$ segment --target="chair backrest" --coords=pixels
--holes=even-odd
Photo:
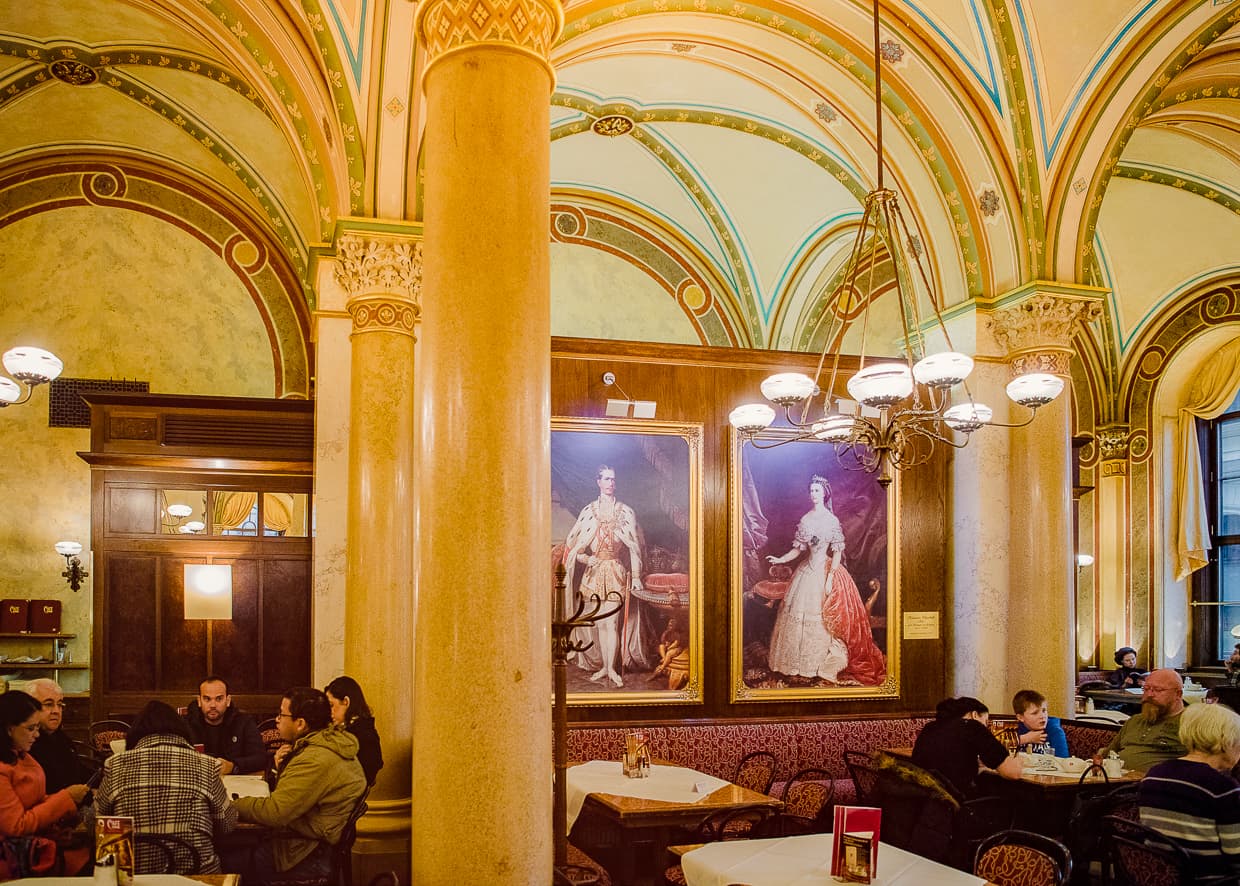
[[[753,807],[744,809],[722,810],[711,815],[699,824],[692,842],[699,842],[703,843],[771,836],[774,830],[773,823],[775,811],[768,807]]]
[[[280,734],[276,719],[270,718],[259,723],[257,727],[270,763],[273,754],[285,742]]]
[[[1111,876],[1108,881],[1136,886],[1186,886],[1194,882],[1191,870],[1191,861],[1187,851],[1159,832],[1136,821],[1108,815],[1103,818],[1106,859]]]
[[[128,723],[118,720],[104,720],[92,722],[88,728],[88,742],[91,749],[96,755],[105,757],[111,754],[111,741],[125,738],[131,727]]]
[[[936,861],[948,862],[956,835],[956,816],[962,807],[954,792],[946,782],[931,771],[895,758],[884,758],[881,754],[876,756],[874,771],[877,775],[877,784],[871,804],[882,808],[882,841]]]
[[[745,755],[740,761],[732,781],[736,784],[762,794],[768,793],[775,778],[778,765],[776,756],[772,753],[764,751],[756,751]]]
[[[1083,870],[1088,870],[1093,860],[1105,864],[1105,847],[1103,841],[1104,819],[1108,814],[1136,821],[1140,817],[1137,796],[1139,782],[1125,782],[1107,792],[1079,798],[1075,810],[1072,814],[1067,833],[1072,854],[1076,864]]]
[[[1058,841],[1040,834],[1015,829],[1001,831],[984,839],[979,846],[974,862],[973,873],[996,886],[1063,886],[1072,875],[1072,856],[1067,847]]]
[[[785,832],[811,833],[816,832],[830,832],[832,825],[826,814],[833,796],[833,783],[830,773],[818,768],[807,768],[797,772],[785,783],[782,800],[786,803],[782,814]]]
[[[141,832],[134,833],[136,859],[135,872],[139,874],[180,874],[185,875],[202,873],[202,859],[197,849],[190,843],[179,836],[172,834]]]
[[[352,865],[352,851],[357,835],[357,822],[368,809],[366,801],[370,790],[369,785],[359,798],[337,842],[331,848],[329,883],[333,886],[353,886]]]
[[[844,750],[844,757],[845,765],[854,784],[856,799],[859,804],[875,805],[873,801],[877,785],[877,771],[873,768],[871,756],[868,752],[852,750]]]

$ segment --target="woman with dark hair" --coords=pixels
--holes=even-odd
[[[189,726],[175,710],[161,701],[151,701],[144,707],[126,737],[126,750],[105,760],[103,778],[95,797],[96,814],[133,816],[136,831],[169,834],[179,837],[195,848],[203,865],[199,871],[189,870],[190,859],[176,855],[178,868],[167,873],[220,873],[222,869],[213,844],[214,835],[233,829],[238,813],[227,797],[215,759],[194,750]],[[160,859],[154,846],[137,846],[136,873],[156,873]]]
[[[915,743],[912,756],[913,762],[925,769],[934,770],[947,779],[960,794],[969,797],[976,795],[975,780],[979,770],[979,762],[1007,779],[1019,779],[1023,766],[989,730],[989,712],[987,706],[975,697],[946,698],[936,706],[936,718],[922,729]]]
[[[374,718],[357,681],[348,676],[340,676],[331,681],[324,690],[331,707],[332,723],[344,726],[358,740],[359,748],[357,756],[369,785],[373,786],[377,775],[384,765],[379,736],[375,727]]]
[[[39,724],[42,712],[40,703],[24,692],[13,691],[0,694],[0,726],[5,734],[0,740],[0,838],[40,835],[49,835],[62,819],[76,817],[77,806],[87,794],[89,788],[84,784],[71,785],[50,795],[46,794],[44,773],[39,763],[28,753],[39,733]],[[66,873],[74,873],[87,861],[84,852],[80,858],[66,858]]]

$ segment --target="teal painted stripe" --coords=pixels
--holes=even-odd
[[[1240,263],[1232,263],[1217,266],[1199,273],[1181,284],[1167,294],[1152,306],[1133,329],[1133,334],[1124,339],[1121,345],[1121,351],[1126,352],[1129,346],[1137,335],[1155,315],[1162,311],[1168,304],[1172,303],[1186,292],[1196,288],[1204,281],[1240,271]]]
[[[793,269],[800,261],[810,247],[824,231],[851,219],[859,219],[863,217],[863,211],[849,210],[837,214],[825,220],[813,229],[794,251],[792,256],[781,273],[774,288],[775,293],[782,292]]]
[[[910,7],[924,23],[942,39],[979,83],[997,111],[1001,111],[1001,97],[996,75],[991,43],[987,38],[976,0],[970,0],[969,6],[983,47],[983,54],[987,73],[982,73],[955,43],[950,38],[935,20],[917,4],[909,3]]]
[[[354,85],[359,91],[361,86],[363,57],[369,6],[369,0],[362,0],[360,22],[355,46],[347,40],[347,33],[345,24],[339,13],[333,0],[326,0],[326,4],[348,61],[348,67],[353,76]]]
[[[1072,97],[1053,138],[1048,137],[1046,117],[1046,110],[1043,104],[1037,63],[1022,0],[1011,0],[1015,8],[1033,84],[1033,101],[1037,108],[1037,121],[1047,167],[1055,154],[1075,111],[1085,99],[1087,90],[1094,82],[1100,70],[1108,61],[1119,45],[1138,22],[1152,8],[1161,0],[1146,0],[1145,4],[1131,15],[1088,72],[1083,83]]]

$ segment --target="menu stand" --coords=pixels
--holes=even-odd
[[[593,646],[592,642],[573,641],[573,630],[590,627],[598,621],[615,615],[624,603],[591,595],[588,601],[583,597],[578,603],[572,615],[566,618],[563,609],[566,571],[562,563],[556,565],[553,592],[552,647],[553,681],[553,750],[554,772],[553,785],[554,885],[571,884],[575,886],[597,886],[599,879],[597,874],[588,867],[568,863],[567,805],[566,782],[567,758],[567,663],[569,654],[583,652]]]

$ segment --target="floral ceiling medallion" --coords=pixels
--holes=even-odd
[[[49,72],[56,79],[74,86],[83,86],[93,84],[99,79],[96,71],[85,63],[71,59],[59,59],[49,64]]]
[[[609,137],[615,137],[625,135],[633,129],[634,123],[632,119],[626,116],[618,114],[611,114],[599,118],[594,121],[591,128],[597,134]]]

